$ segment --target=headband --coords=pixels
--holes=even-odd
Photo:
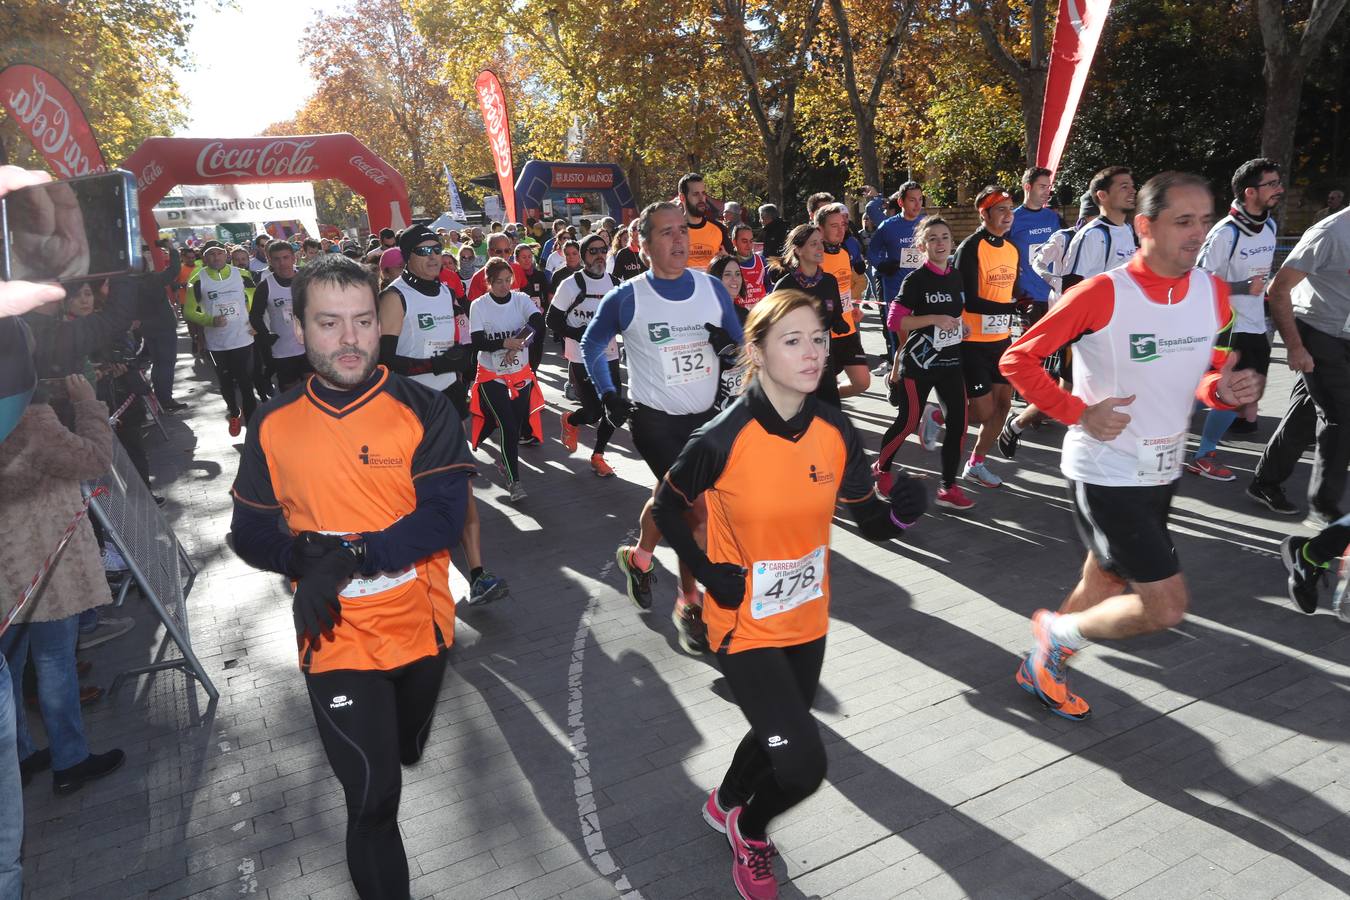
[[[995,191],[987,196],[977,204],[978,211],[983,212],[1004,201],[1011,201],[1012,197],[1008,193],[1001,191]]]

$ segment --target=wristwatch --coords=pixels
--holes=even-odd
[[[364,564],[366,553],[366,543],[362,534],[358,533],[350,533],[337,536],[345,548],[354,555],[359,564]]]

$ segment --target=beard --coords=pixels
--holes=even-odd
[[[345,346],[331,354],[323,355],[308,349],[306,355],[309,362],[320,377],[334,387],[341,389],[349,389],[357,387],[364,383],[374,371],[378,361],[371,355],[357,347]],[[336,358],[349,353],[356,353],[362,357],[363,363],[359,372],[346,375],[337,368]]]

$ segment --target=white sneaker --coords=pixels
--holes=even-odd
[[[963,472],[963,476],[974,481],[982,486],[992,488],[1000,487],[1004,481],[990,470],[985,462],[973,465],[968,461]]]
[[[527,493],[521,481],[517,480],[511,485],[510,490],[509,500],[513,503],[521,501],[527,498]]]
[[[941,426],[937,419],[939,408],[936,404],[930,403],[925,406],[921,419],[920,428],[920,438],[924,449],[931,452],[937,450],[939,443],[939,433]]]
[[[871,374],[878,377],[886,375],[890,372],[891,364],[889,360],[883,360],[878,366],[871,370]]]
[[[79,633],[77,649],[82,650],[91,649],[121,636],[134,628],[136,622],[131,618],[106,618],[100,617],[98,624],[93,631]]]

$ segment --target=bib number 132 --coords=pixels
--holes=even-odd
[[[665,384],[673,386],[684,384],[699,380],[712,374],[712,362],[708,344],[701,342],[663,347],[662,358]]]
[[[1146,484],[1165,484],[1175,480],[1180,470],[1184,445],[1184,433],[1165,437],[1139,439],[1137,447],[1137,474],[1140,481]]]

